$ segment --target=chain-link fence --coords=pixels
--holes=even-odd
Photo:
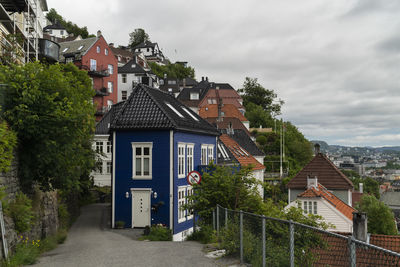
[[[221,246],[226,249],[227,253],[239,256],[242,263],[248,263],[254,266],[348,266],[391,266],[400,266],[400,254],[380,247],[357,240],[352,237],[326,231],[296,222],[263,216],[240,211],[231,210],[218,206],[213,212],[213,226],[217,233],[221,242]]]

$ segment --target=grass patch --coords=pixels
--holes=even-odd
[[[172,234],[171,229],[169,229],[163,226],[157,225],[150,227],[150,233],[139,238],[139,240],[161,241],[172,241]]]

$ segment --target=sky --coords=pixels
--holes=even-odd
[[[186,61],[195,68],[197,80],[206,75],[210,81],[229,83],[237,89],[241,87],[246,76],[256,78],[265,88],[274,90],[285,103],[282,109],[282,119],[293,122],[308,140],[323,140],[331,144],[354,146],[391,146],[400,145],[400,0],[310,0],[304,1],[290,0],[158,0],[115,0],[111,1],[99,0],[47,0],[48,8],[54,8],[65,18],[81,26],[87,26],[91,34],[101,30],[107,42],[127,46],[130,32],[137,28],[143,28],[149,34],[151,41],[158,43],[164,54],[172,61]]]

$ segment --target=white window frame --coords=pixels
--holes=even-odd
[[[65,63],[73,63],[74,62],[74,58],[72,57],[68,57],[65,59]]]
[[[177,200],[178,206],[178,223],[182,223],[182,222],[186,221],[186,210],[182,209],[182,207],[186,202],[186,190],[187,186],[179,186],[177,191],[177,195],[178,201]]]
[[[201,165],[208,165],[207,158],[208,160],[207,153],[207,149],[208,145],[201,145]]]
[[[114,66],[112,64],[108,64],[108,70],[109,74],[113,74]]]
[[[112,145],[111,141],[107,141],[106,144],[106,153],[109,154],[112,152]]]
[[[111,161],[107,161],[106,164],[106,174],[111,174],[112,168],[112,162]]]
[[[98,47],[97,45],[96,49],[97,53],[100,53],[101,50],[99,45]]]
[[[192,202],[192,201],[187,199],[189,196],[193,195],[193,187],[189,185],[186,189],[187,189],[186,195],[186,203],[188,204]],[[193,211],[186,209],[187,220],[189,220],[193,218]]]
[[[211,161],[214,162],[215,162],[214,157],[214,145],[208,145],[207,150],[207,161],[208,165]]]
[[[186,176],[186,144],[182,143],[178,143],[178,178],[185,178]]]
[[[105,48],[105,53],[106,57],[108,54],[108,50],[109,49]]]
[[[94,59],[90,59],[90,70],[92,71],[96,71],[97,67],[97,61]]]
[[[152,153],[153,143],[151,142],[133,142],[131,143],[132,147],[132,157],[133,155],[132,162],[132,179],[145,180],[151,180],[152,178]],[[143,155],[144,153],[143,154],[139,156],[141,160],[141,174],[139,175],[136,174],[136,157],[137,159],[136,152],[136,148],[141,148],[143,152],[145,148],[149,148],[149,155]],[[149,173],[150,174],[146,175],[143,174],[144,170],[144,160],[145,158],[149,158]]]
[[[127,100],[128,96],[127,98],[127,92],[128,91],[124,90],[122,91],[121,92],[121,100],[124,100],[122,101]]]
[[[187,144],[186,147],[186,163],[187,173],[189,173],[194,170],[194,144]]]
[[[190,93],[190,100],[199,100],[199,93]]]
[[[107,100],[107,109],[110,110],[112,108],[113,102],[112,100]]]
[[[97,153],[103,153],[103,141],[96,141],[95,145],[95,149]]]
[[[122,83],[127,83],[127,74],[121,74]]]
[[[110,93],[114,92],[113,91],[113,82],[112,81],[108,81],[107,86],[109,94]]]

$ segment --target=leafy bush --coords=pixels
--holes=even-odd
[[[256,141],[257,143],[263,146],[267,143],[267,139],[266,136],[262,135],[258,135],[260,136],[257,136]]]
[[[19,233],[28,232],[31,228],[31,226],[34,222],[34,213],[32,207],[32,202],[25,194],[21,193],[17,193],[15,201],[10,204],[10,208],[9,209],[10,215],[14,222],[15,226],[15,230]]]
[[[187,237],[187,241],[188,240],[198,241],[204,244],[212,243],[216,242],[217,239],[216,238],[215,232],[210,225],[202,225],[199,230],[194,231],[192,234]]]
[[[168,228],[161,225],[155,225],[150,228],[150,232],[149,235],[145,236],[144,235],[141,239],[143,240],[158,241],[171,241],[172,239],[172,234],[171,229],[168,229]]]

